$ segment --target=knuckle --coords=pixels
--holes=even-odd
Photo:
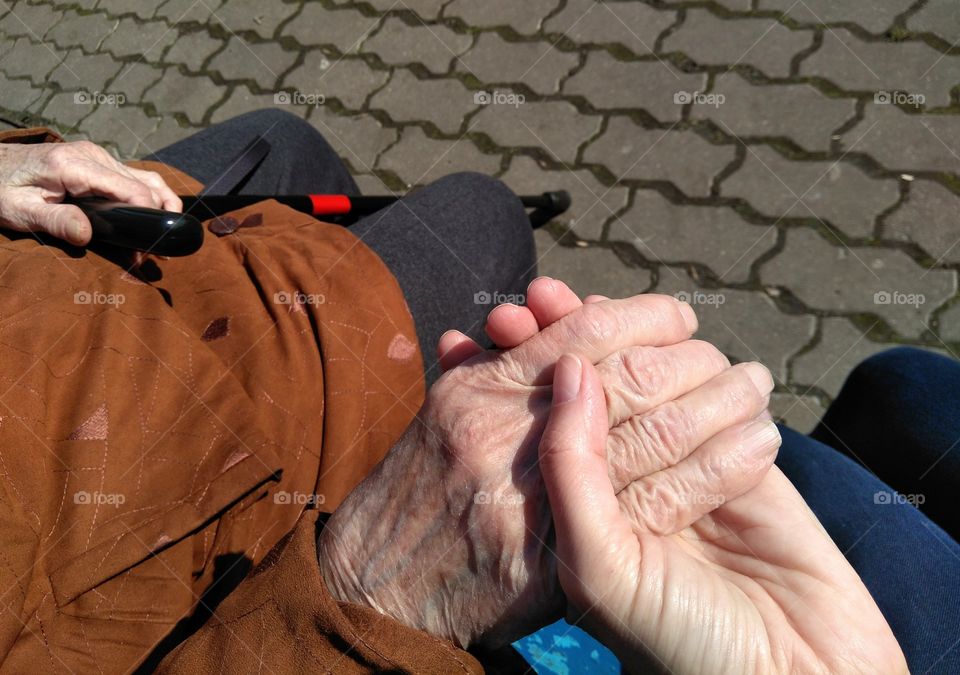
[[[598,346],[608,343],[617,332],[619,328],[617,319],[614,313],[601,305],[592,304],[582,307],[581,325],[577,335],[591,346]]]
[[[663,355],[662,351],[652,347],[633,347],[624,354],[621,361],[623,375],[630,388],[635,394],[644,399],[649,399],[673,385],[676,378],[673,366]]]
[[[665,474],[655,481],[646,481],[636,484],[634,489],[626,491],[626,509],[633,514],[637,525],[656,534],[665,534],[670,532],[674,529],[677,518],[677,514],[682,505],[679,497],[681,493],[673,483],[675,479]]]
[[[685,454],[686,447],[686,440],[691,434],[689,418],[678,403],[672,401],[660,405],[654,410],[640,418],[638,422],[638,433],[640,445],[644,452],[654,455],[666,466],[671,466],[678,462]]]

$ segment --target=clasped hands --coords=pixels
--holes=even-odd
[[[691,307],[668,296],[646,295],[617,301],[593,296],[582,302],[562,283],[541,277],[529,287],[527,307],[502,306],[491,312],[486,330],[500,349],[485,351],[461,333],[446,333],[438,346],[446,373],[431,389],[421,412],[388,455],[333,514],[317,543],[321,573],[335,598],[368,606],[413,627],[464,646],[505,644],[562,616],[588,630],[615,651],[628,670],[649,666],[677,673],[903,673],[907,670],[899,645],[865,587],[794,488],[773,463],[781,439],[767,409],[773,382],[767,369],[754,363],[733,365],[710,344],[690,339],[698,325]]]

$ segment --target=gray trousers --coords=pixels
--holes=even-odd
[[[440,376],[435,347],[443,332],[454,327],[489,346],[482,326],[496,296],[522,295],[537,271],[531,225],[519,200],[501,181],[476,173],[458,173],[443,178],[411,194],[398,203],[350,225],[350,230],[376,252],[397,278],[413,316],[423,355],[428,385]],[[146,157],[176,167],[206,184],[217,178],[253,139],[260,135],[271,144],[271,152],[236,190],[240,194],[361,194],[345,166],[319,132],[300,118],[281,110],[270,109],[248,113],[213,126]]]

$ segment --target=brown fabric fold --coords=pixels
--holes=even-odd
[[[6,672],[124,672],[174,649],[174,635],[204,613],[198,602],[218,581],[259,565],[258,573],[234,588],[202,629],[179,646],[165,668],[191,672],[225,662],[231,671],[253,671],[268,653],[272,672],[392,668],[421,672],[456,672],[477,667],[468,655],[365,609],[334,603],[324,589],[312,544],[315,510],[333,510],[390,448],[419,408],[424,394],[422,364],[412,321],[397,282],[376,255],[347,231],[269,201],[229,214],[237,220],[262,223],[221,238],[208,233],[201,251],[190,257],[149,262],[141,273],[130,272],[107,251],[83,250],[28,234],[0,232],[0,583],[6,610],[0,620],[0,657]],[[181,194],[197,193],[199,183],[163,164],[139,163],[158,172]],[[44,128],[0,133],[0,142],[57,142],[60,137]],[[269,644],[286,644],[290,653],[274,650]]]

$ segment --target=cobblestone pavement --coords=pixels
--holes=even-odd
[[[569,281],[579,291],[623,295],[649,290],[684,295],[699,311],[703,334],[737,360],[759,359],[771,367],[778,381],[774,411],[801,429],[811,428],[855,362],[894,343],[921,345],[944,353],[960,351],[960,218],[960,14],[951,0],[720,0],[707,1],[481,0],[330,0],[287,2],[243,0],[85,0],[62,3],[0,0],[0,114],[21,123],[48,123],[73,138],[88,137],[127,157],[142,155],[207,125],[249,110],[275,105],[303,116],[338,147],[366,192],[404,191],[451,171],[474,170],[500,176],[518,192],[567,188],[576,199],[571,213],[537,233],[542,272]]]

